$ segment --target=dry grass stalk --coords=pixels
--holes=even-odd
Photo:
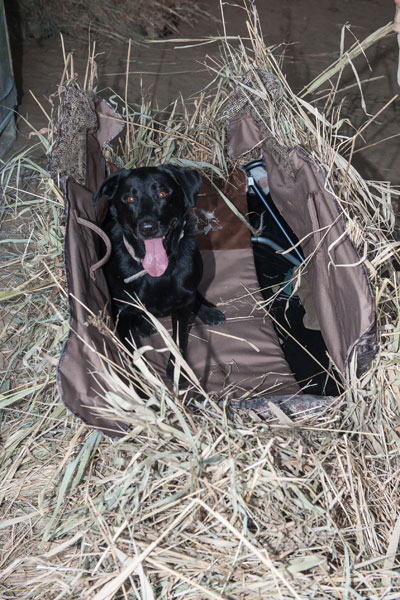
[[[138,397],[108,364],[98,376],[112,380],[114,392],[108,397],[110,410],[131,424],[131,432],[115,444],[88,430],[65,411],[54,391],[54,367],[68,324],[62,270],[63,199],[45,171],[26,153],[3,167],[2,176],[4,204],[3,215],[9,233],[2,243],[5,258],[3,302],[5,326],[2,332],[3,381],[1,398],[3,443],[0,470],[1,541],[0,586],[2,599],[49,598],[53,599],[214,598],[379,599],[400,597],[398,580],[399,432],[398,426],[399,370],[399,286],[393,262],[398,250],[392,236],[394,224],[389,183],[365,182],[341,153],[352,146],[352,139],[340,135],[340,113],[324,115],[292,93],[272,53],[263,45],[255,11],[247,12],[252,46],[231,48],[223,39],[222,57],[217,67],[217,90],[198,97],[191,115],[178,101],[167,119],[156,118],[148,105],[126,111],[135,133],[117,159],[135,166],[166,160],[183,161],[223,175],[228,167],[224,151],[224,115],[227,98],[240,73],[256,66],[276,73],[285,89],[282,105],[274,106],[261,88],[278,140],[286,145],[303,144],[320,164],[345,213],[348,230],[364,258],[376,297],[380,334],[379,352],[372,369],[359,381],[351,371],[343,403],[334,412],[311,418],[301,414],[295,422],[263,422],[256,417],[234,423],[208,398],[202,411],[194,413],[185,406],[191,392],[180,397],[170,392],[137,352],[126,357],[131,377],[146,390],[146,399]],[[46,151],[50,143],[37,131]],[[162,331],[167,346],[172,344],[167,332]]]

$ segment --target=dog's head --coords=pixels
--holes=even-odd
[[[194,206],[201,183],[200,174],[194,170],[167,165],[157,167],[144,167],[136,169],[123,169],[114,173],[106,179],[94,196],[94,204],[103,196],[111,202],[110,209],[113,219],[121,228],[125,238],[133,247],[138,258],[143,259],[143,266],[151,276],[161,276],[168,266],[168,258],[175,250],[184,232],[188,209]]]

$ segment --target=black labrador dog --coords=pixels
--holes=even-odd
[[[202,259],[196,244],[193,225],[190,213],[201,185],[201,175],[195,170],[168,165],[132,169],[121,169],[107,178],[94,196],[94,204],[102,196],[110,201],[109,214],[103,227],[112,242],[112,256],[103,268],[113,300],[113,318],[122,341],[132,333],[144,338],[155,333],[155,329],[142,312],[129,304],[131,298],[138,297],[150,313],[159,318],[171,315],[173,335],[184,355],[187,346],[189,317],[195,312],[204,323],[212,325],[224,322],[225,318],[222,312],[202,297],[197,290],[202,276]],[[171,378],[173,371],[172,356],[168,364],[167,375]]]

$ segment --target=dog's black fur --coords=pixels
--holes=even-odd
[[[189,316],[194,311],[206,324],[218,324],[225,320],[224,314],[203,298],[197,291],[202,275],[202,259],[196,244],[190,210],[194,205],[201,183],[201,178],[198,171],[167,165],[156,167],[145,167],[131,170],[123,169],[114,173],[107,178],[94,196],[94,204],[102,196],[110,201],[109,214],[103,227],[112,242],[112,256],[103,268],[113,300],[113,315],[121,339],[125,340],[131,333],[143,337],[151,335],[156,331],[141,311],[126,303],[137,295],[150,313],[159,318],[172,315],[173,334],[183,354],[187,348]],[[143,264],[147,265],[152,274],[147,273],[128,283],[123,281],[144,270]],[[171,377],[173,370],[173,364],[170,358],[167,373]]]

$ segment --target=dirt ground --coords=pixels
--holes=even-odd
[[[351,32],[347,31],[344,38],[345,50],[354,42],[354,36],[361,40],[394,18],[394,5],[393,0],[340,0],[334,3],[328,0],[312,0],[297,2],[289,0],[259,0],[257,6],[263,32],[267,45],[281,45],[276,53],[283,56],[283,69],[288,81],[295,91],[299,90],[334,61],[339,55],[342,30],[346,24],[351,25]],[[208,18],[201,18],[191,27],[184,23],[180,28],[180,38],[185,41],[175,41],[176,35],[141,45],[132,45],[128,97],[130,104],[140,100],[142,86],[161,109],[181,94],[185,98],[205,87],[213,77],[203,64],[206,60],[210,65],[219,52],[218,42],[210,42],[205,39],[225,33],[231,36],[246,36],[245,14],[239,3],[234,5],[213,0],[202,0],[200,4],[208,14]],[[31,91],[47,109],[47,98],[55,91],[63,70],[63,62],[60,38],[42,40],[19,39],[13,36],[12,49],[16,82],[20,98],[19,113],[37,129],[45,128],[48,121],[30,93]],[[395,100],[365,131],[365,147],[356,152],[353,162],[366,178],[388,180],[400,185],[400,174],[397,164],[400,128],[399,121],[400,100]],[[398,50],[396,38],[394,33],[369,49],[366,57],[359,57],[354,64],[360,79],[368,113],[374,115],[399,92],[396,77]],[[99,93],[109,96],[109,88],[124,96],[128,43],[99,40],[97,45],[98,57]],[[358,87],[354,86],[342,93],[343,101],[342,117],[349,117],[355,126],[360,126],[368,118],[362,109]],[[88,43],[65,35],[66,51],[74,51],[76,72],[83,76],[86,62]],[[28,127],[21,117],[18,122],[19,134],[14,152],[31,143]],[[342,89],[356,82],[351,68],[347,68],[342,77]],[[224,12],[224,25],[221,16],[221,6]],[[308,99],[317,101],[318,95]]]

